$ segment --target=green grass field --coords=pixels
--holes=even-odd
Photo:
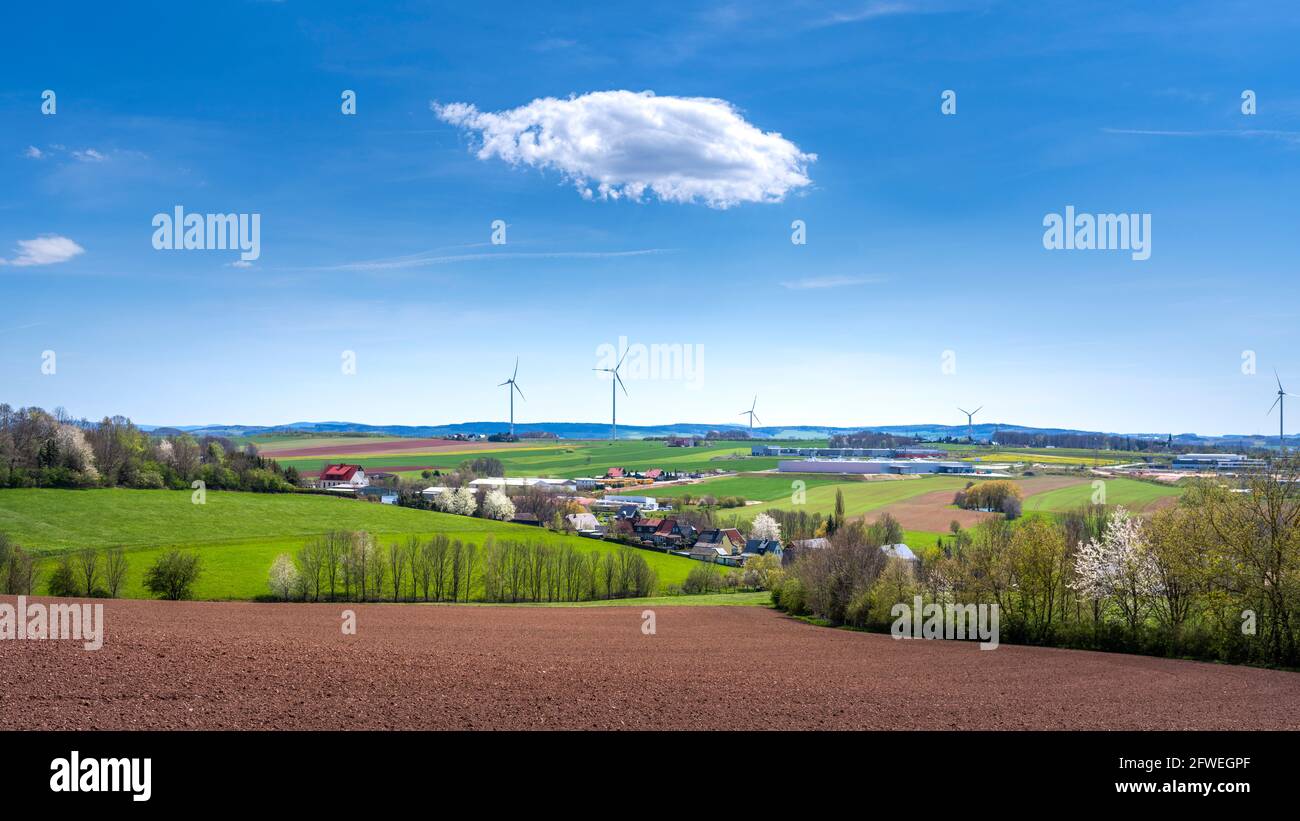
[[[1135,512],[1144,511],[1166,498],[1181,496],[1184,489],[1179,486],[1169,486],[1125,478],[1105,479],[1105,503],[1112,506],[1123,506]],[[1024,500],[1023,508],[1027,512],[1048,512],[1057,513],[1070,511],[1092,502],[1094,491],[1091,481],[1034,495]]]
[[[532,442],[501,446],[494,449],[418,454],[352,454],[336,456],[278,457],[271,450],[265,454],[283,465],[316,472],[324,463],[344,461],[370,468],[397,468],[397,473],[418,476],[421,468],[453,469],[463,462],[479,457],[491,457],[501,460],[508,475],[566,478],[605,475],[609,467],[622,467],[634,470],[657,468],[668,470],[698,471],[718,469],[731,470],[766,470],[774,468],[779,460],[774,457],[750,457],[750,444],[730,442],[699,448],[674,448],[661,441],[620,440],[616,441],[575,441],[540,444]]]
[[[793,491],[793,482],[802,480],[808,488],[839,484],[861,484],[859,480],[846,480],[842,477],[810,474],[756,474],[750,475],[730,476],[687,484],[676,484],[636,489],[636,495],[646,495],[661,498],[676,498],[688,493],[695,498],[705,495],[712,495],[716,497],[736,496],[755,501],[773,501],[790,498]]]
[[[37,555],[50,556],[81,547],[126,547],[130,564],[125,595],[143,598],[142,576],[157,555],[171,547],[193,548],[201,554],[205,569],[195,591],[198,599],[249,599],[267,593],[267,573],[277,554],[295,552],[308,538],[332,530],[367,530],[383,544],[415,534],[424,539],[437,533],[481,545],[489,535],[497,539],[541,540],[553,544],[569,544],[582,552],[633,550],[619,545],[552,533],[544,529],[315,495],[208,492],[206,505],[192,505],[190,491],[0,489],[0,531]],[[693,560],[650,551],[638,551],[658,574],[660,585],[680,584],[694,564]]]

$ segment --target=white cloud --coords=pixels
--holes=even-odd
[[[228,267],[243,268],[249,268],[253,267],[252,263],[243,259],[228,263]]]
[[[35,146],[29,145],[24,153],[24,157],[35,159],[41,159],[44,155],[42,151]]]
[[[8,261],[0,260],[0,262],[19,267],[53,264],[65,262],[80,254],[84,253],[84,249],[71,239],[56,235],[46,235],[34,239],[17,241],[18,256]]]
[[[542,98],[515,109],[484,113],[469,103],[430,104],[438,118],[476,134],[481,141],[476,153],[479,159],[499,158],[511,164],[558,170],[588,198],[641,200],[648,191],[663,201],[680,203],[701,202],[711,207],[725,208],[746,202],[778,202],[792,191],[812,184],[806,168],[818,158],[775,132],[764,132],[747,122],[733,105],[722,99],[664,96],[623,90],[594,92],[566,99]]]
[[[780,283],[786,288],[793,290],[802,290],[823,289],[870,284],[878,284],[885,281],[880,277],[825,276],[823,277],[812,277]]]
[[[85,162],[101,162],[105,160],[107,156],[92,148],[84,150],[74,150],[71,155],[76,159]]]

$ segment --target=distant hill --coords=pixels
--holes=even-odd
[[[487,421],[424,426],[392,425],[374,425],[350,422],[328,421],[324,422],[300,422],[274,426],[230,425],[217,424],[197,426],[140,426],[146,430],[162,432],[184,431],[192,434],[237,437],[282,432],[311,433],[349,433],[409,437],[440,437],[455,434],[490,434],[504,432],[509,427],[507,422]],[[869,431],[934,440],[966,437],[966,425],[912,424],[904,425],[835,427],[831,426],[756,426],[751,433],[755,439],[824,439],[836,434]],[[632,439],[675,436],[703,436],[712,430],[734,432],[748,431],[748,426],[733,424],[674,423],[648,426],[618,425],[619,438]],[[1042,428],[1000,423],[980,423],[971,428],[975,440],[987,441],[999,431],[1014,431],[1045,435],[1106,433],[1138,439],[1164,440],[1170,436],[1166,433],[1118,433],[1059,428]],[[609,437],[610,425],[600,422],[550,422],[516,425],[516,433],[547,432],[564,439],[600,439]],[[1228,435],[1217,437],[1185,433],[1172,436],[1175,445],[1262,448],[1275,446],[1277,440],[1255,435]]]

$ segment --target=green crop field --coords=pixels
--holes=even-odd
[[[705,494],[717,497],[736,496],[755,501],[771,501],[790,498],[793,489],[792,482],[803,481],[808,488],[836,484],[858,484],[856,480],[846,481],[843,477],[807,474],[758,474],[725,477],[684,484],[674,484],[636,489],[636,495],[646,495],[661,498],[679,497],[686,493],[697,499]]]
[[[314,495],[208,492],[206,505],[192,505],[190,491],[102,489],[96,490],[0,489],[0,531],[37,555],[48,556],[85,546],[127,548],[130,565],[125,595],[143,598],[142,576],[151,562],[169,547],[193,548],[201,554],[205,569],[195,591],[198,599],[249,599],[267,593],[267,573],[277,554],[295,552],[310,537],[332,530],[366,530],[383,544],[415,534],[425,539],[437,533],[481,545],[487,538],[547,541],[552,544],[569,544],[582,552],[636,550],[619,545],[553,533],[540,528]],[[694,560],[650,551],[638,551],[658,574],[660,586],[682,583]]]
[[[700,448],[675,448],[661,441],[622,440],[616,441],[567,441],[542,444],[531,442],[500,446],[496,448],[448,452],[348,454],[335,456],[278,457],[270,450],[266,454],[284,466],[315,471],[328,462],[344,461],[372,468],[395,468],[417,475],[422,468],[453,469],[465,461],[480,457],[489,457],[501,460],[508,475],[566,478],[605,475],[609,467],[622,467],[634,470],[657,468],[668,470],[698,471],[718,469],[755,471],[776,468],[777,457],[749,457],[751,444],[727,442]],[[400,442],[400,439],[383,439],[375,442]]]
[[[1185,489],[1179,486],[1159,485],[1149,482],[1123,478],[1105,479],[1105,503],[1112,506],[1123,506],[1135,511],[1144,511],[1164,499],[1180,496]],[[1094,489],[1090,481],[1080,484],[1032,495],[1024,500],[1023,509],[1027,512],[1066,512],[1091,503],[1093,499]]]
[[[966,486],[972,477],[939,475],[904,479],[865,481],[838,481],[820,485],[808,484],[804,506],[811,512],[829,513],[834,510],[836,491],[843,491],[846,515],[853,517],[866,515],[887,505],[934,491],[947,490],[955,491]],[[797,509],[792,505],[787,483],[787,493],[780,498],[736,510],[744,521],[766,508]]]

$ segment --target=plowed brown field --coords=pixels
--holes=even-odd
[[[339,628],[344,606],[106,601],[106,642],[96,653],[69,641],[0,641],[0,729],[216,728],[784,728],[1203,729],[1300,728],[1300,674],[1122,655],[1008,646],[985,652],[972,644],[914,640],[815,627],[758,607],[659,607],[655,635],[642,634],[641,607],[559,608],[385,605],[355,606],[358,634],[345,637]]]

